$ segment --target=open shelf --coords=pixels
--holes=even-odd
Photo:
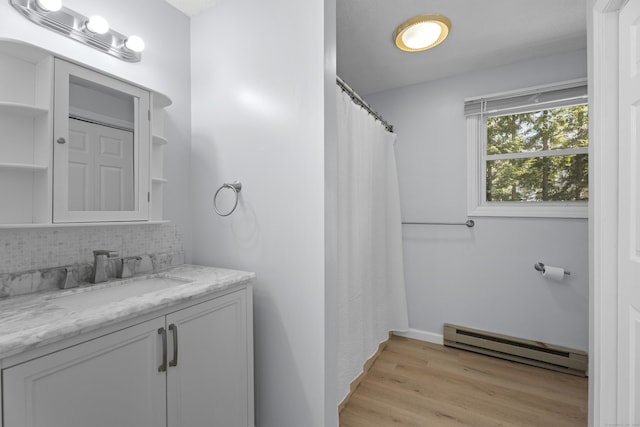
[[[43,115],[48,113],[50,111],[48,109],[31,105],[12,102],[0,102],[0,112],[5,113],[9,113],[32,117]]]
[[[154,92],[153,95],[153,104],[159,107],[160,108],[165,108],[171,105],[172,103],[171,99],[167,96],[158,92]]]
[[[161,136],[157,135],[153,135],[152,138],[152,144],[160,146],[168,144],[168,140],[165,138]]]
[[[31,229],[72,228],[87,227],[106,226],[139,225],[163,224],[170,223],[170,220],[151,220],[147,221],[131,221],[109,222],[97,222],[75,223],[18,223],[6,224],[0,223],[0,230],[5,229]]]
[[[0,169],[24,170],[27,171],[44,171],[48,170],[48,166],[44,165],[31,164],[19,163],[0,163]]]

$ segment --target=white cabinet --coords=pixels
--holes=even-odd
[[[155,319],[61,351],[3,370],[4,427],[109,427],[118,426],[153,427],[165,425],[164,399],[166,387],[165,376],[158,371],[158,329],[164,326],[164,319]]]
[[[250,330],[247,326],[247,310],[246,295],[242,293],[234,293],[224,297],[183,310],[167,316],[169,342],[174,344],[173,333],[177,331],[178,343],[178,354],[170,350],[171,358],[167,373],[167,384],[168,426],[175,427],[247,427],[253,424],[253,411],[252,406],[253,396],[252,351]],[[178,366],[172,366],[175,360]]]
[[[156,92],[151,94],[151,138],[152,142],[151,147],[151,163],[150,167],[151,173],[150,216],[150,220],[161,220],[163,211],[162,209],[163,205],[164,185],[168,182],[164,176],[164,150],[168,141],[165,137],[164,124],[165,109],[171,104],[171,100],[165,96]]]
[[[94,71],[60,59],[55,59],[53,149],[53,221],[57,223],[74,222],[137,221],[149,219],[150,115],[150,96],[149,91]]]
[[[4,427],[163,427],[253,427],[253,374],[251,300],[251,288],[244,288],[223,296],[196,304],[80,344],[5,368],[2,372],[3,391]]]
[[[51,222],[51,211],[47,209],[51,202],[51,156],[49,143],[51,130],[52,57],[39,49],[16,43],[0,43],[0,117],[0,197],[3,201],[0,207],[0,223],[30,224],[34,223]]]
[[[164,133],[164,109],[172,103],[168,97],[140,86],[131,84],[87,67],[57,58],[53,53],[34,46],[14,41],[0,40],[0,163],[0,228],[42,226],[64,223],[84,223],[138,221],[161,221],[163,217],[164,167],[164,146],[167,142]],[[92,176],[82,157],[87,149],[71,160],[67,155],[68,143],[57,143],[73,139],[64,125],[69,119],[78,118],[96,124],[105,124],[126,130],[131,128],[134,148],[132,193],[125,183],[126,174],[109,162]],[[133,113],[131,123],[118,116],[103,115],[102,111],[126,111],[117,107],[118,94],[131,94]],[[120,156],[120,147],[110,138],[103,138],[100,149],[104,159]],[[81,196],[71,200],[66,196],[71,184]],[[75,206],[87,202],[92,206],[79,209]],[[62,168],[72,164],[74,169],[70,172]],[[73,98],[78,100],[77,106],[69,101]],[[126,191],[119,191],[120,181]],[[101,93],[113,96],[90,96]],[[75,141],[79,141],[77,131]]]

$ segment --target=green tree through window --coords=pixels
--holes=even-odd
[[[496,116],[486,118],[487,139],[486,150],[486,201],[491,202],[509,201],[524,202],[555,201],[588,201],[588,110],[586,105],[578,105],[517,114]]]

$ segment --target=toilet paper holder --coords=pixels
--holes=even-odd
[[[534,269],[542,273],[546,272],[545,271],[545,265],[541,262],[537,262],[539,263],[534,264]],[[570,272],[566,271],[564,271],[564,275],[568,276],[569,274],[570,276]]]

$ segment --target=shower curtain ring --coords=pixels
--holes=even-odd
[[[242,185],[240,181],[236,181],[233,183],[225,183],[218,189],[214,195],[213,202],[214,209],[216,213],[220,216],[228,216],[234,212],[237,206],[239,198],[239,194],[242,188]],[[217,204],[217,198],[220,191],[225,188],[229,188],[234,192],[235,196],[235,201],[233,206],[229,212],[223,213],[218,209]]]

